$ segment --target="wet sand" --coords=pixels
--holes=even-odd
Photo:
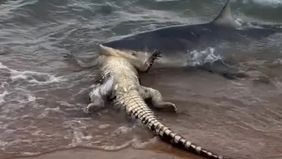
[[[125,159],[145,159],[143,158],[152,159],[202,159],[202,158],[190,156],[189,155],[185,157],[175,156],[175,155],[162,152],[158,152],[147,150],[142,150],[130,149],[130,148],[115,152],[109,152],[94,150],[85,149],[81,148],[78,148],[74,149],[59,151],[44,154],[39,156],[29,157],[19,157],[16,159],[114,159],[112,158],[118,159],[116,158]]]
[[[141,81],[143,85],[152,87],[161,91],[166,101],[174,102],[180,111],[176,114],[154,110],[159,120],[188,139],[211,151],[219,154],[237,159],[281,159],[282,154],[281,147],[281,114],[282,110],[280,105],[281,101],[281,86],[279,81],[262,82],[256,81],[251,78],[232,80],[226,79],[218,75],[200,71],[190,71],[182,69],[154,69],[147,74],[141,75]],[[2,153],[11,153],[11,155],[22,155],[29,156],[32,152],[36,153],[40,151],[43,155],[27,157],[33,159],[57,159],[61,158],[80,159],[96,158],[103,159],[112,158],[139,159],[143,158],[200,159],[199,157],[172,147],[168,144],[158,140],[150,141],[155,138],[147,129],[137,124],[133,121],[126,120],[123,115],[110,108],[106,111],[95,114],[93,118],[82,113],[81,108],[74,107],[75,104],[69,105],[65,103],[54,103],[45,103],[42,112],[46,112],[45,108],[54,108],[47,111],[49,114],[42,117],[38,112],[31,112],[37,109],[33,107],[24,111],[31,113],[34,118],[25,118],[25,112],[18,111],[18,117],[22,113],[23,118],[15,119],[15,125],[12,125],[19,131],[11,131],[3,134],[7,141],[18,139],[17,141],[11,142],[11,146],[2,151]],[[96,147],[101,146],[101,150],[104,146],[116,147],[138,137],[143,139],[138,143],[141,147],[131,145],[124,149],[117,151],[101,151],[90,149],[82,149],[77,147],[90,145]],[[75,102],[84,101],[86,94],[82,95],[78,93],[74,98]],[[60,95],[62,101],[67,101],[73,92],[64,91],[66,97]],[[23,159],[20,157],[8,157],[2,154],[0,158],[7,159]],[[76,87],[80,89],[89,87],[89,83],[83,85],[80,83]],[[33,124],[43,131],[35,131]],[[50,95],[50,88],[43,91],[45,91]],[[52,151],[60,149],[60,147],[64,147],[62,151]],[[11,112],[10,117],[17,114]],[[55,92],[60,92],[56,86]],[[61,89],[66,90],[64,84]],[[54,105],[61,106],[55,109]],[[43,98],[50,100],[48,96]],[[22,142],[20,138],[26,139]],[[29,127],[25,127],[26,123]],[[120,132],[116,133],[118,129]]]

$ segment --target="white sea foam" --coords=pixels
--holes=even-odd
[[[11,78],[13,81],[17,80],[21,80],[23,79],[29,82],[29,83],[42,84],[47,84],[59,82],[64,80],[60,77],[57,77],[53,75],[46,73],[37,72],[31,71],[22,71],[22,72],[14,70],[11,70]]]
[[[5,99],[4,99],[6,95],[8,95],[9,94],[5,87],[6,87],[7,83],[6,82],[2,82],[4,83],[1,83],[0,90],[0,104],[5,102]]]
[[[97,127],[100,129],[106,129],[110,127],[110,124],[102,124]]]
[[[0,69],[6,69],[10,70],[10,68],[8,68],[8,67],[4,65],[0,62]]]
[[[29,91],[25,89],[18,87],[20,88],[14,88],[14,90],[10,92],[11,91],[7,91],[10,89],[4,89],[3,93],[1,94],[0,95],[0,103],[3,102],[1,103],[8,102],[13,102],[11,101],[23,104],[26,103],[32,102],[36,100],[37,98]],[[0,90],[1,93],[1,89]],[[1,85],[0,87],[1,88]]]
[[[73,130],[73,136],[71,144],[71,146],[76,147],[74,146],[79,146],[82,142],[83,144],[83,140],[84,136],[83,133],[79,130]]]
[[[36,97],[35,97],[30,94],[27,95],[28,101],[29,102],[31,102],[36,100]]]
[[[113,131],[112,133],[116,135],[125,134],[131,131],[132,129],[132,128],[125,126],[120,126],[120,127]]]
[[[43,118],[47,117],[50,112],[61,112],[60,107],[56,107],[54,108],[45,108],[43,112],[40,114],[39,114],[38,118]]]
[[[20,103],[27,103],[35,101],[37,98],[35,96],[34,97],[30,91],[20,88],[19,88],[14,89],[18,92],[16,93],[20,93],[16,96],[21,97],[21,96],[24,98],[20,99],[22,98],[14,98],[14,100],[18,101]]]
[[[260,5],[269,6],[277,7],[281,5],[282,5],[282,1],[280,0],[253,0],[254,2],[260,4]]]
[[[3,147],[9,144],[8,142],[2,141],[0,139],[0,147]]]
[[[65,80],[61,77],[57,77],[51,74],[47,73],[31,71],[20,71],[13,69],[10,68],[4,65],[0,62],[0,69],[5,69],[9,70],[11,74],[10,77],[13,81],[20,80],[25,80],[29,82],[29,83],[38,84],[40,85],[54,83],[62,81],[64,81]]]
[[[279,58],[273,61],[274,66],[275,65],[282,65],[282,59],[280,58]]]
[[[136,137],[133,139],[132,146],[136,149],[143,149],[147,147],[149,145],[157,142],[158,141],[158,137],[156,137],[152,138],[147,141],[142,141]]]
[[[190,52],[187,53],[188,57],[187,65],[192,66],[197,66],[202,65],[206,63],[212,63],[218,60],[222,60],[223,59],[220,55],[216,55],[215,53],[215,49],[210,47],[204,50],[198,51],[199,50],[194,50]]]
[[[39,152],[23,152],[22,154],[26,156],[32,156],[42,154]]]
[[[5,98],[4,100],[5,96],[9,93],[5,90],[4,92],[0,94],[0,104],[5,102]]]
[[[114,151],[121,150],[131,145],[132,143],[132,141],[129,141],[121,145],[111,145],[96,147],[99,149],[101,149],[107,151]]]
[[[2,63],[0,61],[0,69],[2,69],[8,72],[10,72],[10,78],[12,82],[19,81],[24,81],[29,83],[30,84],[42,85],[47,84],[63,81],[64,79],[61,77],[57,77],[51,74],[32,71],[20,71],[10,68]],[[27,103],[32,102],[36,100],[36,98],[31,92],[26,89],[19,86],[15,88],[12,89],[15,90],[10,92],[9,83],[5,82],[2,82],[0,86],[0,103],[3,103],[11,101],[16,101],[20,103]]]
[[[171,2],[176,1],[178,0],[154,0],[157,2]]]

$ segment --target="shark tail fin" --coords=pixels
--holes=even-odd
[[[237,22],[236,22],[232,15],[231,10],[230,4],[230,0],[227,0],[224,6],[218,15],[211,23],[216,25],[225,26],[236,28],[240,28],[242,26]]]
[[[136,52],[132,50],[121,50],[113,48],[100,44],[99,46],[100,50],[99,54],[101,55],[108,56],[112,56],[119,57],[129,60],[134,60],[132,61],[131,62],[135,61],[139,61],[138,58],[138,56],[135,56],[135,54]]]
[[[118,56],[118,50],[115,49],[110,47],[105,46],[101,44],[99,44],[99,46],[100,52],[98,52],[102,55],[109,56]]]

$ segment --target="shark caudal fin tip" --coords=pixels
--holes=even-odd
[[[97,45],[99,46],[100,54],[107,55],[115,55],[116,54],[116,50],[110,47],[108,47],[102,44]]]
[[[107,48],[107,47],[102,44],[98,44],[99,48],[99,49],[103,50]]]

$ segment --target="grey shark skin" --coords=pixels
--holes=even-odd
[[[98,59],[100,63],[100,70],[104,80],[99,84],[97,84],[89,94],[91,103],[84,110],[87,114],[99,110],[105,106],[105,102],[109,102],[114,105],[126,111],[128,115],[138,120],[163,140],[187,151],[200,155],[209,159],[226,159],[199,146],[191,142],[174,132],[168,127],[161,123],[156,117],[145,101],[150,100],[152,104],[151,106],[160,109],[164,109],[174,111],[176,111],[176,106],[172,103],[164,101],[162,99],[161,93],[157,90],[147,87],[141,85],[138,78],[138,72],[147,72],[159,54],[156,50],[153,54],[142,57],[134,54],[130,51],[122,51],[100,45],[101,49],[101,54]]]
[[[246,27],[247,25],[234,20],[231,14],[230,1],[228,0],[218,16],[212,21],[208,23],[192,25],[173,26],[132,35],[116,40],[103,43],[103,45],[114,48],[119,49],[142,51],[147,51],[160,50],[162,53],[163,59],[170,59],[162,62],[162,58],[160,61],[163,66],[168,65],[173,65],[182,66],[187,60],[187,51],[198,50],[202,50],[209,47],[214,47],[220,52],[220,45],[225,42],[235,43],[235,45],[246,45],[254,40],[265,38],[278,32],[282,32],[282,30],[279,26],[257,25],[254,27]],[[217,64],[223,66],[223,70],[219,68],[214,68],[217,73],[223,74],[230,67],[219,61]],[[205,68],[209,70],[210,65]],[[212,71],[212,69],[208,71]]]

